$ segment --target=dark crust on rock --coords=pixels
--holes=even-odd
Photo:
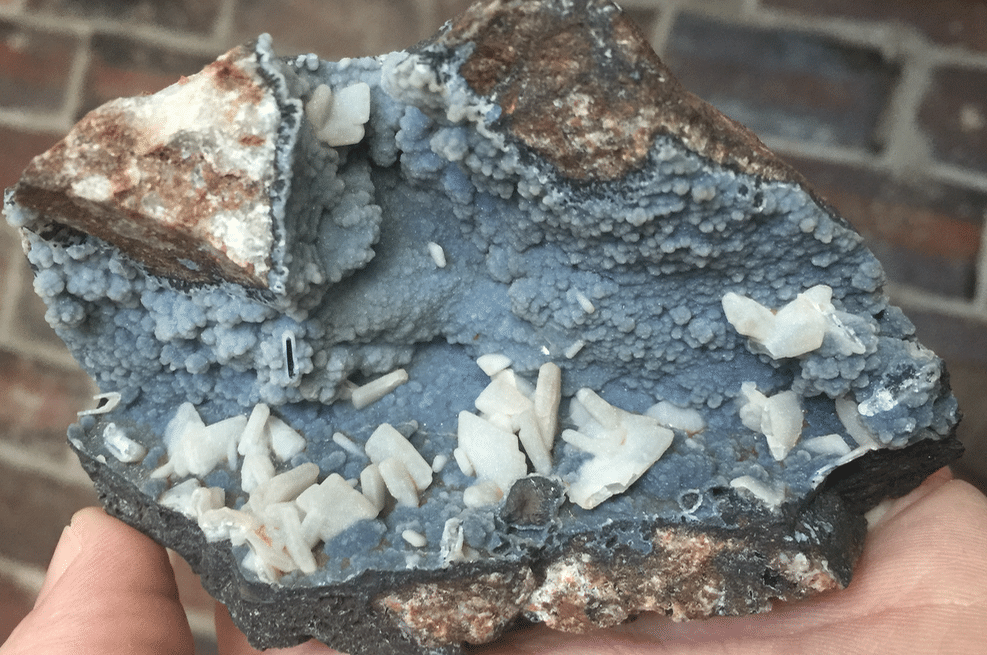
[[[561,3],[538,0],[501,0],[473,6],[451,23],[435,42],[452,48],[471,42],[475,48],[459,71],[471,88],[499,105],[508,132],[572,180],[613,181],[644,165],[657,134],[676,136],[691,150],[724,166],[767,179],[803,183],[803,178],[766,148],[753,133],[684,89],[650,47],[645,36],[614,4],[603,0],[573,0],[571,11],[564,11]]]
[[[740,616],[769,610],[772,599],[795,601],[823,591],[845,587],[850,581],[853,565],[862,550],[867,525],[861,516],[849,513],[838,495],[823,495],[800,513],[789,508],[780,516],[747,508],[727,491],[723,503],[735,505],[746,518],[746,525],[727,528],[676,525],[638,526],[650,530],[651,553],[643,554],[620,544],[620,540],[589,535],[577,538],[564,555],[545,567],[540,588],[525,607],[526,615],[560,631],[583,632],[615,625],[646,611],[659,612],[679,621],[717,616]],[[792,537],[798,532],[807,538],[798,541]],[[826,535],[820,540],[807,536]]]
[[[559,549],[543,553],[540,560],[457,565],[444,570],[368,573],[342,584],[308,589],[278,588],[245,580],[227,542],[208,543],[193,520],[155,503],[114,468],[75,448],[107,511],[180,553],[202,577],[203,587],[229,608],[232,618],[256,648],[288,647],[313,637],[352,655],[454,655],[461,652],[460,641],[495,639],[519,613],[567,631],[581,631],[617,624],[644,611],[658,611],[680,619],[724,615],[741,615],[768,609],[771,599],[795,600],[823,590],[847,586],[867,530],[860,512],[888,495],[903,495],[963,451],[955,435],[939,441],[928,440],[898,451],[879,451],[833,472],[833,484],[826,484],[804,507],[785,506],[780,515],[756,509],[725,488],[722,493],[721,512],[734,528],[716,528],[674,524],[656,524],[645,517],[615,525],[600,533],[577,536]],[[646,554],[621,545],[619,531],[647,533],[653,550]],[[854,493],[865,493],[866,503],[853,502]],[[473,599],[475,603],[464,612],[462,605]]]
[[[880,449],[869,452],[857,459],[845,464],[829,474],[819,489],[819,493],[829,493],[841,496],[853,512],[864,514],[886,498],[895,498],[904,496],[920,484],[927,476],[961,457],[965,446],[955,437],[956,426],[950,438],[939,440],[925,439],[903,449]]]

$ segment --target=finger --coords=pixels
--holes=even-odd
[[[937,490],[954,478],[951,470],[947,467],[943,467],[924,480],[920,486],[901,498],[893,499],[887,499],[867,513],[869,529],[873,531],[913,504],[918,502]]]
[[[987,622],[987,498],[965,483],[954,481],[948,470],[942,470],[890,508],[879,529],[872,530],[850,587],[800,602],[779,604],[771,613],[744,617],[716,617],[709,620],[675,623],[663,615],[647,613],[634,622],[589,635],[564,635],[538,626],[507,634],[503,640],[478,651],[484,655],[533,654],[585,654],[663,653],[669,655],[693,655],[726,652],[736,655],[776,653],[848,654],[873,651],[915,654],[932,652],[975,653],[982,645],[982,637],[977,634]]]
[[[243,634],[234,624],[226,607],[220,603],[216,603],[215,622],[219,655],[253,655],[257,654],[270,655],[338,655],[337,652],[314,640],[309,641],[294,647],[281,649],[276,648],[260,651],[251,647]]]
[[[987,498],[965,483],[951,479],[949,472],[941,472],[893,506],[877,528],[871,531],[849,587],[797,603],[785,603],[767,615],[714,621],[707,636],[719,639],[734,637],[741,643],[767,638],[784,644],[792,652],[833,653],[865,652],[876,644],[881,652],[910,653],[973,653],[983,646],[975,632],[987,623]],[[705,625],[683,624],[665,630],[666,640],[676,633],[696,640]]]
[[[43,584],[33,606],[36,607],[47,598],[52,589],[65,572],[70,564],[82,551],[82,545],[70,527],[66,526],[63,530],[60,538],[48,567]]]
[[[53,567],[35,607],[15,630],[2,649],[3,655],[29,653],[36,655],[71,653],[81,655],[138,652],[154,655],[191,655],[194,651],[192,636],[181,604],[166,551],[152,540],[96,508],[87,508],[77,513],[66,530],[53,558]]]

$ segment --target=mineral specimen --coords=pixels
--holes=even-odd
[[[62,143],[35,159],[6,199],[6,219],[20,230],[50,322],[105,393],[68,436],[111,512],[182,554],[257,647],[288,646],[313,637],[348,653],[457,653],[462,642],[487,643],[520,617],[572,632],[613,625],[646,610],[682,620],[764,611],[773,599],[795,599],[848,584],[867,529],[863,514],[886,496],[902,495],[959,454],[956,408],[941,361],[916,341],[911,324],[885,297],[882,270],[856,233],[750,133],[682,89],[617,6],[598,0],[499,0],[474,7],[409,52],[330,63],[313,56],[277,59],[266,36],[153,96],[114,101],[86,116]]]

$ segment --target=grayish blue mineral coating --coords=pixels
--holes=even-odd
[[[657,134],[642,166],[614,180],[571,180],[509,133],[497,104],[473,90],[458,72],[473,46],[423,45],[416,51],[337,63],[272,57],[267,38],[254,44],[267,83],[278,91],[282,116],[275,163],[285,180],[270,195],[279,231],[268,288],[260,291],[226,282],[186,284],[149,272],[106,240],[57,226],[60,218],[19,204],[16,189],[7,194],[6,220],[23,231],[37,291],[48,305],[47,319],[103,390],[120,392],[123,403],[108,415],[84,418],[72,441],[155,499],[168,484],[149,475],[165,459],[160,437],[179,404],[190,400],[208,423],[249,412],[260,401],[306,437],[307,447],[278,470],[313,461],[324,476],[358,477],[369,460],[341,448],[330,436],[339,431],[361,444],[384,421],[399,428],[428,462],[456,448],[456,416],[468,409],[489,381],[474,361],[487,352],[508,355],[517,374],[533,383],[540,365],[551,361],[562,367],[563,413],[575,391],[586,386],[620,409],[641,414],[661,399],[697,411],[707,425],[698,435],[676,430],[670,448],[629,490],[588,511],[565,500],[563,490],[588,456],[556,439],[553,477],[523,480],[542,503],[526,522],[511,522],[518,498],[480,509],[464,506],[463,490],[475,481],[449,462],[414,507],[388,507],[377,520],[359,522],[324,545],[317,572],[286,574],[276,584],[306,588],[343,581],[365,572],[448,568],[440,550],[446,520],[460,518],[465,541],[480,558],[531,560],[539,552],[625,519],[646,516],[669,523],[724,527],[718,499],[745,475],[781,492],[785,506],[798,507],[845,457],[804,447],[813,437],[841,434],[849,452],[858,446],[834,411],[834,400],[850,396],[862,408],[860,420],[882,449],[948,437],[958,417],[939,359],[916,343],[911,323],[886,300],[881,267],[853,230],[795,181],[773,180],[713,161],[670,134]],[[817,284],[831,286],[837,314],[864,348],[847,356],[829,334],[820,348],[797,357],[773,359],[727,322],[721,300],[732,291],[776,310]],[[319,142],[301,107],[320,83],[339,90],[361,82],[371,89],[371,114],[359,144],[331,147]],[[767,396],[792,388],[806,411],[800,440],[781,462],[772,457],[763,434],[744,426],[738,414],[745,380]],[[345,382],[371,379],[401,366],[411,380],[363,410],[339,399]],[[110,420],[149,450],[142,464],[115,461],[103,443],[102,430]],[[245,503],[237,472],[221,465],[205,482],[226,489],[228,507]],[[653,547],[648,538],[627,536],[625,545],[647,555]],[[427,546],[415,549],[400,538],[405,529],[425,535]],[[448,265],[439,268],[427,251],[429,241],[442,246]]]

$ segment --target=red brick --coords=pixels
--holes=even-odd
[[[786,9],[813,16],[841,17],[884,22],[891,21],[916,28],[932,40],[945,45],[963,47],[987,52],[987,2],[980,0],[893,0],[761,0],[766,7]]]
[[[905,312],[915,325],[918,339],[945,360],[950,376],[950,381],[964,417],[959,426],[957,434],[967,448],[963,458],[952,467],[962,477],[975,484],[987,494],[987,402],[984,395],[984,389],[987,385],[987,322],[975,319],[941,314],[933,311],[906,308]]]
[[[944,68],[936,71],[919,112],[919,122],[932,145],[936,157],[945,162],[987,172],[987,70],[956,68]]]
[[[962,459],[953,467],[957,474],[975,484],[987,494],[987,403],[984,399],[983,391],[987,384],[987,367],[961,363],[956,360],[948,363],[951,384],[964,416],[958,430],[958,435],[966,447],[966,451]]]
[[[427,34],[431,34],[438,30],[445,22],[457,16],[476,2],[472,0],[436,0],[435,15],[439,19],[437,23],[424,26]],[[657,16],[657,11],[651,8],[629,7],[623,7],[624,11],[642,30],[648,36]]]
[[[23,132],[10,128],[0,127],[0,141],[3,145],[3,155],[0,159],[0,188],[6,188],[14,184],[20,177],[23,171],[34,157],[47,150],[62,138],[61,134]]]
[[[23,344],[28,344],[42,348],[51,353],[56,353],[60,356],[67,353],[65,345],[50,326],[45,319],[47,308],[41,299],[35,294],[33,286],[33,275],[29,269],[25,259],[21,258],[19,264],[25,268],[21,277],[22,284],[11,329],[13,338]]]
[[[416,3],[393,0],[338,0],[330,8],[321,0],[240,0],[235,20],[238,39],[247,40],[265,31],[273,35],[276,51],[285,55],[313,52],[326,59],[335,60],[344,57],[370,56],[408,47],[430,34],[431,26],[426,24],[418,13]],[[459,2],[453,2],[449,18],[457,12]]]
[[[0,644],[4,643],[18,623],[33,609],[34,597],[11,581],[3,577],[0,571]]]
[[[58,17],[90,19],[101,23],[110,20],[160,27],[177,31],[207,34],[213,31],[222,0],[26,0],[26,8],[33,13],[53,14]]]
[[[987,323],[973,318],[940,314],[929,310],[907,309],[906,314],[916,327],[917,334],[922,343],[933,350],[946,361],[955,365],[987,367]]]
[[[941,294],[970,299],[974,292],[980,237],[984,219],[982,207],[987,206],[987,195],[980,192],[925,180],[897,181],[883,174],[855,167],[789,157],[790,162],[805,175],[821,196],[831,204],[861,232],[868,244],[882,262],[890,280]]]
[[[906,314],[916,326],[916,333],[922,343],[933,350],[945,360],[950,376],[950,381],[964,417],[959,426],[957,434],[967,449],[962,459],[952,467],[958,475],[974,484],[987,494],[987,402],[984,395],[984,389],[987,385],[987,322],[974,319],[945,315],[930,311],[905,308]]]
[[[787,30],[762,29],[724,23],[691,14],[682,14],[675,22],[666,47],[664,60],[687,88],[761,135],[872,149],[878,148],[877,127],[899,73],[897,65],[884,60],[878,52],[817,35]]]
[[[95,35],[92,40],[91,49],[92,56],[86,79],[84,97],[79,116],[117,97],[128,97],[155,92],[178,81],[181,76],[197,73],[220,54],[210,55],[192,55],[167,49],[154,47],[128,38],[111,35]]]
[[[66,428],[77,420],[76,412],[91,406],[93,388],[87,376],[80,371],[73,371],[37,362],[28,358],[0,350],[0,370],[4,371],[0,379],[0,439],[41,455],[56,458],[64,457],[66,446]]]
[[[77,39],[19,27],[5,21],[0,21],[0,106],[51,112],[59,111],[64,103],[64,91],[78,44]]]
[[[36,566],[46,567],[63,529],[77,510],[83,507],[99,504],[94,490],[79,486],[63,484],[52,479],[0,465],[0,536],[0,555]]]

